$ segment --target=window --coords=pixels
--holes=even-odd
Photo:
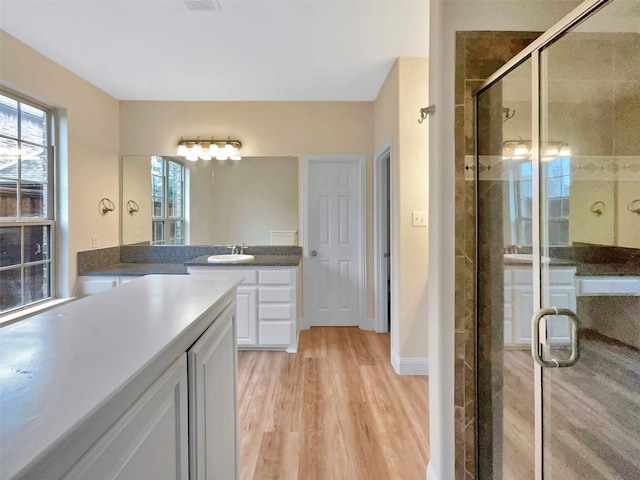
[[[152,219],[152,245],[182,245],[184,228],[184,166],[180,163],[160,156],[151,156],[151,165]]]
[[[541,212],[548,225],[548,242],[550,246],[560,246],[569,244],[568,224],[569,212],[570,180],[570,157],[557,157],[550,161],[541,163],[541,177],[544,183],[545,193],[547,200],[546,212]],[[513,190],[511,194],[512,200],[512,233],[513,243],[522,246],[532,246],[532,167],[531,162],[525,162],[513,167]]]
[[[0,91],[0,286],[0,314],[53,297],[53,275],[52,240],[54,236],[53,180],[53,158],[51,145],[53,118],[51,111],[35,103],[5,91]]]

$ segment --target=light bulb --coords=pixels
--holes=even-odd
[[[186,156],[186,160],[191,161],[197,161],[199,156],[191,154]]]
[[[181,142],[178,146],[177,151],[177,155],[179,156],[186,157],[189,153],[189,151],[186,145],[182,143]]]
[[[552,156],[556,156],[558,153],[558,148],[554,146],[547,148],[545,152],[545,156],[552,157]]]
[[[523,144],[518,144],[520,145],[517,145],[514,151],[514,156],[518,156],[518,157],[527,155],[530,153],[528,148],[527,146]]]
[[[203,154],[203,149],[201,144],[199,143],[195,143],[192,148],[191,150],[191,154],[194,155],[199,156]]]
[[[212,157],[208,154],[201,154],[203,155],[199,155],[199,158],[203,160],[207,160],[207,161],[212,159]]]
[[[236,153],[236,149],[235,148],[232,144],[228,143],[226,143],[224,147],[224,154],[228,157],[232,156]]]
[[[217,157],[218,154],[220,149],[219,148],[217,144],[213,143],[211,143],[209,147],[209,155],[213,157]]]
[[[216,157],[215,156],[216,160],[218,160],[223,161],[221,160],[226,160],[229,158],[228,155],[225,154],[224,151],[220,151]]]
[[[571,152],[570,148],[566,145],[562,147],[561,147],[558,153],[559,156],[564,157],[569,157],[571,156]]]

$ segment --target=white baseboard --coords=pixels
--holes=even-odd
[[[428,358],[424,357],[404,358],[398,357],[397,352],[391,351],[391,363],[396,373],[400,375],[429,375],[429,367]]]
[[[438,478],[436,474],[431,466],[431,464],[430,462],[427,466],[427,470],[426,479],[429,480],[438,480]]]

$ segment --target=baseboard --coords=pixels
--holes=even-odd
[[[427,470],[426,479],[429,480],[438,480],[438,478],[436,474],[431,466],[431,464],[430,462],[427,466]]]
[[[360,323],[359,328],[362,330],[375,330],[375,322],[373,318],[368,318],[366,319]]]
[[[398,357],[397,352],[391,351],[391,363],[396,373],[400,375],[429,375],[429,369],[428,358],[425,357],[405,358]]]

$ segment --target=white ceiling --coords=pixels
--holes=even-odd
[[[182,0],[0,0],[0,28],[118,99],[129,100],[291,101],[373,101],[397,56],[428,56],[428,0],[201,0],[215,7],[216,11],[190,11]]]

